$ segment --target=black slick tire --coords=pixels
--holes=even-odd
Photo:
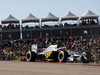
[[[29,61],[35,61],[36,59],[36,53],[34,52],[28,51],[26,54],[26,60]]]

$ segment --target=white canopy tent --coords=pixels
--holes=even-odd
[[[41,22],[54,21],[58,21],[59,19],[59,18],[55,16],[51,13],[49,12],[45,17],[41,19]]]
[[[69,11],[69,12],[65,14],[65,16],[61,18],[61,21],[70,20],[76,20],[80,17],[78,17]]]
[[[93,13],[93,12],[89,10],[79,19],[83,20],[81,19],[98,19],[99,16]]]
[[[10,14],[7,18],[1,21],[2,24],[15,23],[19,23],[19,20],[14,17]]]
[[[34,16],[30,13],[28,16],[23,19],[22,18],[22,23],[26,23],[35,22],[39,22],[39,19]]]

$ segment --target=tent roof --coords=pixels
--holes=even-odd
[[[54,21],[58,21],[59,19],[59,18],[55,16],[51,13],[49,12],[45,17],[41,19],[41,22]]]
[[[22,18],[22,23],[26,23],[33,22],[39,22],[39,19],[34,16],[30,13],[28,16],[23,19]]]
[[[83,19],[97,19],[99,16],[93,13],[93,12],[89,10],[80,18]]]
[[[10,14],[7,18],[1,21],[2,24],[13,23],[19,23],[19,20],[14,17]]]
[[[76,20],[80,17],[78,17],[69,11],[69,12],[66,13],[64,17],[61,18],[61,21],[68,20]]]

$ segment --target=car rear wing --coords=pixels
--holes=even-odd
[[[37,53],[37,44],[33,44],[32,46],[31,44],[31,51]]]

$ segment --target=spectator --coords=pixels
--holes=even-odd
[[[87,56],[90,60],[93,56],[94,58],[98,58],[99,61],[100,59],[100,37],[91,37],[85,36],[87,37],[82,36],[78,37],[79,36],[72,37],[72,36],[70,37],[63,37],[65,38],[61,37],[63,38],[58,37],[48,38],[42,39],[44,38],[37,39],[36,37],[34,40],[28,41],[29,40],[24,41],[18,40],[19,41],[14,41],[14,43],[11,43],[13,42],[7,40],[4,42],[0,42],[0,54],[1,52],[0,56],[1,55],[0,59],[1,57],[3,61],[7,58],[8,60],[12,59],[15,60],[15,58],[21,56],[19,55],[24,56],[25,56],[27,51],[31,49],[31,45],[34,44],[38,44],[38,47],[45,48],[43,47],[47,47],[52,44],[57,44],[57,47],[62,47],[62,46],[66,47],[67,50],[70,50],[68,49],[75,51],[80,52],[78,53],[82,53],[84,52],[89,56]],[[94,60],[93,58],[92,60]],[[45,42],[46,41],[48,42]],[[96,54],[98,55],[95,55]]]

